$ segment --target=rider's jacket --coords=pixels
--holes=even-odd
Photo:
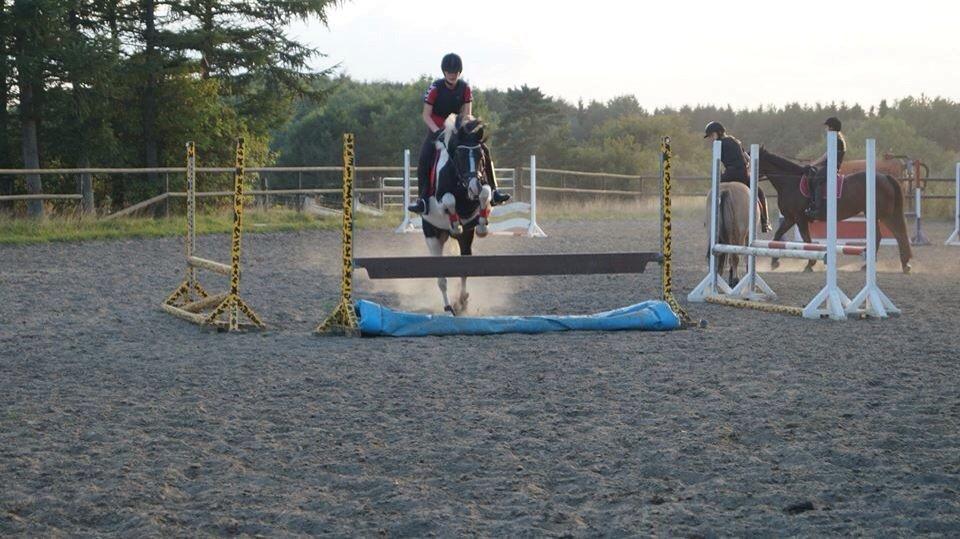
[[[424,96],[424,102],[433,106],[431,118],[438,128],[442,128],[446,119],[450,114],[459,113],[463,105],[472,101],[472,91],[469,85],[461,78],[452,90],[448,87],[444,79],[438,79],[431,84]]]
[[[742,144],[739,140],[732,136],[724,135],[721,139],[721,161],[724,167],[724,171],[721,176],[721,181],[737,181],[745,183],[749,183],[749,178],[747,170],[748,162]]]
[[[837,169],[839,170],[842,164],[845,155],[846,147],[846,143],[844,135],[838,131],[837,134]],[[826,175],[827,154],[826,153],[815,163],[811,166],[818,168],[818,177],[825,177]]]

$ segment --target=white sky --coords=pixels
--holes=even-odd
[[[644,107],[705,103],[739,107],[839,101],[869,105],[910,95],[960,97],[960,2],[917,0],[911,2],[832,0],[783,1],[731,0],[654,2],[599,0],[576,2],[529,0],[424,1],[420,0],[353,0],[331,13],[329,29],[317,23],[294,25],[293,33],[330,56],[315,62],[317,68],[341,62],[341,71],[361,80],[413,81],[420,73],[439,77],[441,55],[452,50],[464,57],[466,79],[479,88],[506,88],[527,84],[574,103],[578,98],[602,100],[632,93]],[[456,25],[442,23],[457,18]]]

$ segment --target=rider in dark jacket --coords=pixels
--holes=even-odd
[[[814,163],[805,168],[805,173],[809,179],[811,197],[805,213],[808,218],[815,219],[823,219],[824,208],[821,202],[823,189],[825,185],[827,172],[827,154],[826,152]],[[824,123],[827,131],[837,131],[837,170],[839,171],[845,155],[846,141],[841,131],[842,125],[840,120],[835,117],[830,117]]]
[[[713,121],[706,125],[704,138],[721,141],[721,159],[724,169],[720,179],[721,183],[726,182],[738,182],[749,186],[749,159],[743,148],[742,143],[737,139],[725,133],[725,129],[719,122]],[[757,195],[760,206],[761,231],[768,233],[771,229],[769,224],[766,198],[762,189],[758,184]]]
[[[463,67],[461,58],[457,54],[449,53],[442,58],[441,67],[444,77],[433,82],[425,94],[422,117],[429,131],[421,147],[418,164],[418,187],[419,199],[407,208],[412,212],[423,213],[428,212],[428,201],[434,187],[430,182],[430,174],[435,162],[436,152],[435,141],[443,131],[445,119],[451,114],[458,114],[464,117],[470,116],[472,109],[472,88],[460,77]],[[491,169],[488,180],[493,191],[492,202],[495,206],[511,198],[497,190],[495,175]],[[484,149],[489,159],[489,151],[484,144]]]

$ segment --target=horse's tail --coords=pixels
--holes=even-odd
[[[893,192],[893,213],[889,216],[888,227],[897,235],[898,245],[901,257],[901,260],[904,264],[912,258],[912,251],[907,230],[904,202],[904,196],[902,187],[899,181],[889,174],[882,175],[890,185]],[[883,217],[878,213],[878,217],[883,221]]]
[[[732,227],[736,227],[736,220],[733,214],[733,207],[729,190],[721,190],[720,195],[718,212],[717,235],[717,243],[722,244],[732,244],[731,240],[736,236],[732,233]],[[719,254],[717,257],[717,273],[722,273],[727,258],[727,254]]]
[[[894,203],[893,210],[895,215],[904,215],[904,199],[902,186],[899,181],[888,174],[884,174],[886,181],[890,184],[894,194]]]
[[[729,232],[729,228],[731,224],[735,224],[735,219],[733,215],[729,191],[720,191],[718,233],[718,243],[725,244],[729,244],[732,236]]]

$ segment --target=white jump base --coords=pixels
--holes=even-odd
[[[687,296],[690,302],[709,302],[739,307],[764,306],[770,311],[801,315],[805,318],[843,320],[850,316],[883,318],[900,312],[876,285],[876,140],[867,139],[866,245],[862,248],[840,245],[837,236],[837,196],[827,196],[827,232],[826,245],[810,243],[756,240],[757,179],[759,175],[759,145],[751,145],[748,246],[716,244],[719,220],[719,173],[721,148],[721,141],[714,141],[711,171],[709,261],[708,276]],[[756,273],[756,260],[757,256],[783,258],[793,258],[823,261],[827,267],[825,287],[802,309],[761,303],[775,299],[776,295],[766,282]],[[865,255],[867,260],[866,285],[852,301],[839,287],[837,281],[837,258],[840,254],[855,256]],[[717,254],[734,254],[747,256],[747,272],[736,287],[731,288],[717,271],[716,258]],[[827,193],[836,193],[837,175],[837,134],[831,131],[828,135]]]
[[[956,246],[960,246],[960,163],[956,163],[955,201],[955,229],[945,242],[945,245]]]
[[[530,156],[530,202],[512,202],[492,207],[490,217],[496,219],[512,215],[523,215],[527,217],[516,217],[491,222],[488,226],[489,234],[498,236],[537,237],[548,237],[538,224],[536,218],[537,203],[536,196],[536,156]],[[414,200],[411,183],[410,172],[410,150],[404,150],[404,167],[402,209],[404,217],[400,225],[396,228],[395,233],[400,234],[422,232],[422,217],[408,211],[406,206]],[[514,198],[517,194],[517,186],[514,182],[513,191]]]

